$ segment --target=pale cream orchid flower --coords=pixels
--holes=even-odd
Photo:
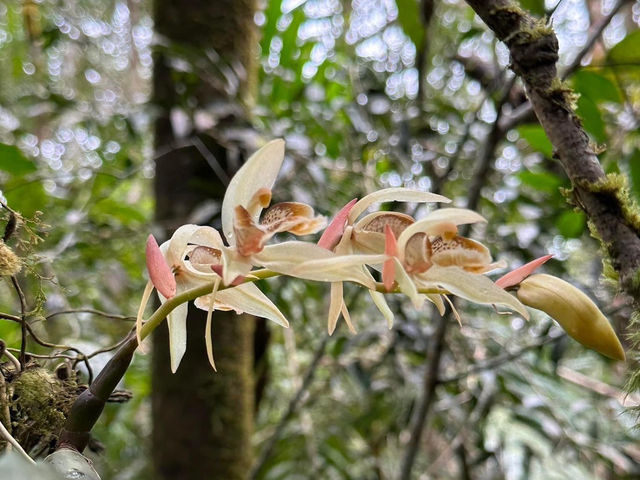
[[[310,259],[327,260],[337,255],[317,245],[303,242],[285,242],[274,245],[265,244],[277,232],[288,232],[298,235],[312,234],[325,226],[325,217],[315,217],[311,206],[289,201],[273,205],[261,215],[263,209],[269,205],[273,186],[284,159],[284,141],[274,139],[251,156],[231,180],[222,203],[222,228],[229,245],[224,244],[221,234],[210,226],[184,225],[177,230],[169,241],[158,247],[154,240],[147,245],[147,258],[151,281],[147,285],[138,314],[138,333],[141,329],[143,312],[154,285],[163,302],[172,295],[206,283],[213,283],[212,293],[195,299],[195,306],[208,311],[205,335],[209,360],[214,367],[211,339],[211,317],[213,310],[234,310],[268,318],[283,326],[288,326],[286,319],[266,296],[252,282],[242,283],[254,266],[264,267],[277,273],[290,275],[299,264]],[[381,257],[352,255],[335,267],[319,271],[299,272],[296,276],[306,279],[322,281],[349,280],[373,288],[375,282],[361,270],[354,269],[353,264],[361,265],[369,261],[381,261]],[[168,319],[170,338],[171,368],[175,372],[185,352],[186,346],[186,326],[187,304],[182,304],[170,313]],[[219,289],[220,285],[233,288]]]
[[[450,199],[437,194],[399,187],[383,189],[369,194],[358,201],[354,199],[342,208],[336,215],[319,240],[318,245],[334,251],[339,257],[327,260],[313,260],[303,264],[295,271],[322,271],[329,267],[334,267],[347,257],[355,256],[363,260],[370,254],[370,260],[365,263],[371,265],[381,264],[386,257],[384,253],[384,224],[391,224],[399,232],[414,221],[410,216],[393,212],[375,212],[358,221],[359,217],[373,204],[392,201],[422,203],[433,202],[449,203]],[[328,320],[328,331],[331,335],[336,327],[338,319],[342,315],[351,333],[356,331],[351,321],[343,296],[343,281],[331,282],[330,302]],[[369,292],[374,302],[387,321],[389,328],[393,325],[393,314],[386,302],[384,295],[373,288],[369,288]],[[354,268],[364,275],[373,283],[374,279],[366,266],[353,264]],[[376,236],[377,232],[383,235],[382,241]],[[433,301],[442,302],[436,294]]]
[[[222,278],[215,271],[221,264],[222,251],[226,249],[217,230],[207,226],[185,225],[178,228],[170,240],[158,247],[151,235],[147,247],[148,267],[151,279],[144,294],[138,317],[138,333],[142,325],[142,312],[155,285],[161,302],[167,301],[169,293],[178,294],[206,283],[213,283],[214,287],[211,294],[200,297],[195,300],[195,306],[209,312],[205,329],[205,335],[208,357],[214,369],[211,335],[211,314],[213,310],[233,310],[237,313],[247,313],[269,319],[284,327],[288,327],[287,320],[274,304],[264,295],[254,283],[249,282],[217,291]],[[184,303],[175,308],[167,317],[169,332],[169,343],[172,373],[176,371],[186,350],[186,321],[188,305]]]
[[[489,250],[481,243],[458,235],[458,225],[487,222],[482,216],[472,210],[456,208],[444,208],[432,212],[422,219],[411,224],[402,230],[396,241],[394,230],[385,224],[385,250],[392,259],[384,263],[382,276],[385,286],[391,286],[395,281],[401,291],[407,295],[418,308],[421,303],[420,289],[442,289],[475,303],[493,305],[503,305],[509,307],[528,319],[528,312],[518,300],[482,274],[505,266],[504,262],[492,262]],[[460,317],[447,296],[443,295],[450,305],[455,316],[460,322]]]
[[[445,309],[443,298],[454,308],[446,295],[418,293],[421,290],[443,290],[476,303],[508,306],[528,319],[528,313],[520,302],[481,274],[504,266],[503,262],[492,262],[488,249],[480,243],[457,234],[459,225],[484,222],[484,218],[471,210],[455,208],[446,208],[433,211],[418,222],[406,214],[382,211],[372,213],[353,223],[366,208],[358,209],[354,206],[351,210],[342,238],[335,248],[337,253],[349,252],[373,254],[384,253],[386,259],[379,265],[368,263],[371,267],[382,270],[383,284],[388,291],[396,287],[410,298],[416,308],[421,307],[426,297],[436,305],[442,315]],[[340,312],[344,310],[341,287],[332,285],[332,300],[329,319],[329,332],[333,330]],[[372,297],[391,328],[393,318],[382,293],[371,291]],[[322,269],[324,264],[337,261],[332,260],[328,262],[314,261],[301,265],[300,269]],[[454,314],[459,321],[459,314],[453,309]]]

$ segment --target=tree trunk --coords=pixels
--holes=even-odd
[[[253,18],[255,11],[255,0],[189,0],[181,1],[155,0],[155,28],[161,38],[154,69],[154,105],[159,109],[156,124],[156,218],[168,236],[180,225],[187,222],[195,209],[212,200],[221,202],[225,181],[214,173],[210,162],[215,159],[229,177],[234,173],[222,131],[221,123],[248,124],[247,104],[251,91],[256,33]],[[213,372],[207,361],[204,342],[205,312],[190,309],[188,320],[188,349],[176,374],[170,373],[167,327],[162,325],[154,336],[152,392],[154,479],[245,479],[251,465],[251,440],[254,404],[253,353],[254,318],[225,312],[214,312],[213,339],[218,373]],[[177,139],[169,116],[173,109],[180,109],[192,118],[196,109],[211,114],[213,105],[227,105],[224,118],[215,118],[216,137],[194,129],[181,139]],[[211,156],[207,159],[202,155],[204,144],[196,148],[184,140],[190,137],[204,142]],[[185,61],[191,71],[174,67]]]

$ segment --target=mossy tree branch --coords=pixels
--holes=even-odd
[[[555,153],[572,183],[574,201],[588,216],[611,260],[613,266],[619,274],[621,288],[639,302],[640,298],[640,224],[624,192],[624,182],[606,177],[595,151],[573,108],[574,97],[571,91],[559,78],[556,66],[558,58],[558,41],[551,27],[540,20],[534,18],[510,0],[467,0],[467,2],[510,51],[512,69],[524,82],[527,94],[538,119],[554,147]]]

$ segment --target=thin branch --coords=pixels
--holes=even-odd
[[[35,465],[36,463],[24,450],[13,436],[11,435],[2,422],[0,422],[0,435],[14,448],[15,448],[18,453],[23,456],[25,460],[27,460],[30,464]]]
[[[16,357],[7,349],[6,344],[1,338],[0,341],[0,358],[2,355],[6,356],[9,361],[14,365],[16,372],[22,371],[22,367],[20,363]]]
[[[572,62],[567,67],[560,77],[564,80],[567,78],[579,68],[583,59],[591,50],[595,44],[600,38],[605,28],[609,25],[613,18],[623,7],[631,2],[631,0],[620,0],[611,11],[609,14],[602,18],[591,34],[583,48],[578,53]]]
[[[26,361],[25,355],[27,338],[27,329],[28,327],[26,317],[26,313],[27,309],[26,300],[23,292],[17,280],[16,276],[11,276],[11,281],[18,296],[19,297],[21,313],[20,317],[21,331],[21,344],[19,358],[21,369],[25,369],[24,368]]]
[[[425,371],[422,395],[415,414],[410,437],[403,459],[399,478],[402,480],[410,480],[413,466],[417,452],[419,447],[429,411],[435,397],[435,391],[438,384],[438,376],[441,357],[444,350],[445,337],[448,321],[448,314],[440,317],[434,333],[429,351],[429,359]]]
[[[90,308],[79,308],[75,309],[71,309],[63,310],[51,313],[45,316],[45,320],[49,320],[54,317],[60,315],[78,313],[88,313],[104,317],[110,319],[121,320],[134,321],[135,317],[128,316],[116,314],[113,314]],[[2,314],[0,314],[1,319]]]
[[[504,354],[496,357],[483,363],[479,363],[474,365],[465,371],[460,373],[454,374],[443,378],[439,381],[441,384],[457,382],[463,379],[480,372],[483,371],[496,369],[501,366],[522,356],[532,350],[538,349],[563,337],[565,335],[561,335],[556,337],[545,337],[538,341],[522,347],[516,351]]]
[[[576,56],[569,66],[567,66],[561,77],[564,80],[581,68],[581,63],[584,58],[591,50],[613,18],[619,11],[624,6],[630,2],[630,0],[621,0],[612,10],[607,16],[603,17],[598,25],[593,31],[589,37],[585,45]],[[503,123],[502,128],[507,131],[525,121],[536,119],[530,102],[526,102],[516,109]],[[583,68],[605,68],[605,64],[604,65],[590,66]]]
[[[310,386],[317,370],[320,360],[323,358],[330,336],[325,336],[315,352],[313,358],[297,391],[290,401],[287,410],[280,420],[275,431],[268,441],[266,445],[262,450],[259,458],[251,474],[250,478],[255,479],[261,472],[267,461],[272,455],[274,450],[284,431],[286,425],[297,409],[304,395]]]
[[[4,319],[13,321],[17,323],[20,323],[21,321],[20,317],[13,315],[1,312],[0,313],[0,319]]]

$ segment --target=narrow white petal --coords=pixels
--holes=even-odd
[[[401,292],[407,295],[411,300],[415,308],[418,309],[424,304],[425,296],[418,293],[416,286],[404,269],[400,261],[394,257],[394,261],[396,265],[395,279]]]
[[[357,334],[357,331],[351,321],[351,318],[348,310],[343,299],[341,308],[341,312],[349,330],[353,335]]]
[[[453,302],[449,299],[447,295],[443,295],[443,296],[450,306],[453,314],[459,325],[462,329],[462,325],[461,318]]]
[[[374,290],[369,290],[369,293],[374,303],[378,309],[382,314],[386,320],[388,328],[392,329],[394,321],[394,315],[387,303],[384,294],[381,293]]]
[[[154,288],[152,282],[148,281],[143,292],[140,305],[137,313],[136,322],[136,335],[138,344],[138,348],[141,353],[146,354],[148,350],[143,346],[141,336],[140,336],[143,323],[143,318],[144,312]]]
[[[255,264],[279,273],[309,280],[330,282],[345,281],[351,281],[359,283],[371,289],[374,285],[372,279],[363,272],[362,265],[368,261],[380,263],[385,259],[378,256],[354,256],[350,255],[338,256],[328,250],[311,243],[291,241],[267,246],[259,253],[252,256]],[[303,264],[317,262],[309,266]]]
[[[442,297],[442,295],[438,294],[427,294],[426,296],[429,301],[433,303],[436,307],[438,311],[441,316],[444,315],[446,309]]]
[[[211,299],[209,307],[207,312],[207,316],[205,330],[205,340],[206,348],[208,359],[214,371],[217,371],[215,364],[213,352],[212,335],[212,316],[214,309],[216,293],[217,293],[220,282],[220,279],[215,279],[214,286],[211,295]]]
[[[526,309],[517,298],[507,292],[483,275],[469,273],[458,267],[441,267],[434,265],[426,272],[420,275],[420,285],[425,287],[436,286],[446,289],[453,294],[479,304],[495,304],[504,305],[509,307],[521,314],[524,318],[528,319],[529,315]]]
[[[422,203],[425,202],[437,202],[448,203],[452,201],[444,196],[428,192],[424,192],[401,187],[396,187],[379,190],[365,196],[355,204],[349,215],[349,224],[353,224],[358,217],[374,203],[394,201]]]
[[[183,357],[186,351],[187,336],[186,323],[188,308],[188,303],[183,303],[177,307],[169,314],[167,318],[169,333],[170,362],[172,373],[176,372]]]
[[[269,319],[282,326],[288,328],[289,324],[285,317],[264,293],[253,283],[246,283],[239,286],[218,291],[216,297],[216,302],[236,310],[260,317]]]
[[[335,330],[340,314],[341,309],[343,302],[343,282],[332,282],[330,288],[330,303],[328,317],[328,334],[332,335]]]
[[[246,208],[253,195],[262,187],[271,190],[276,179],[284,159],[285,143],[281,138],[269,142],[252,155],[237,172],[231,180],[224,196],[221,215],[223,233],[230,245],[235,245],[235,240],[233,232],[233,220],[235,207],[240,205]]]

